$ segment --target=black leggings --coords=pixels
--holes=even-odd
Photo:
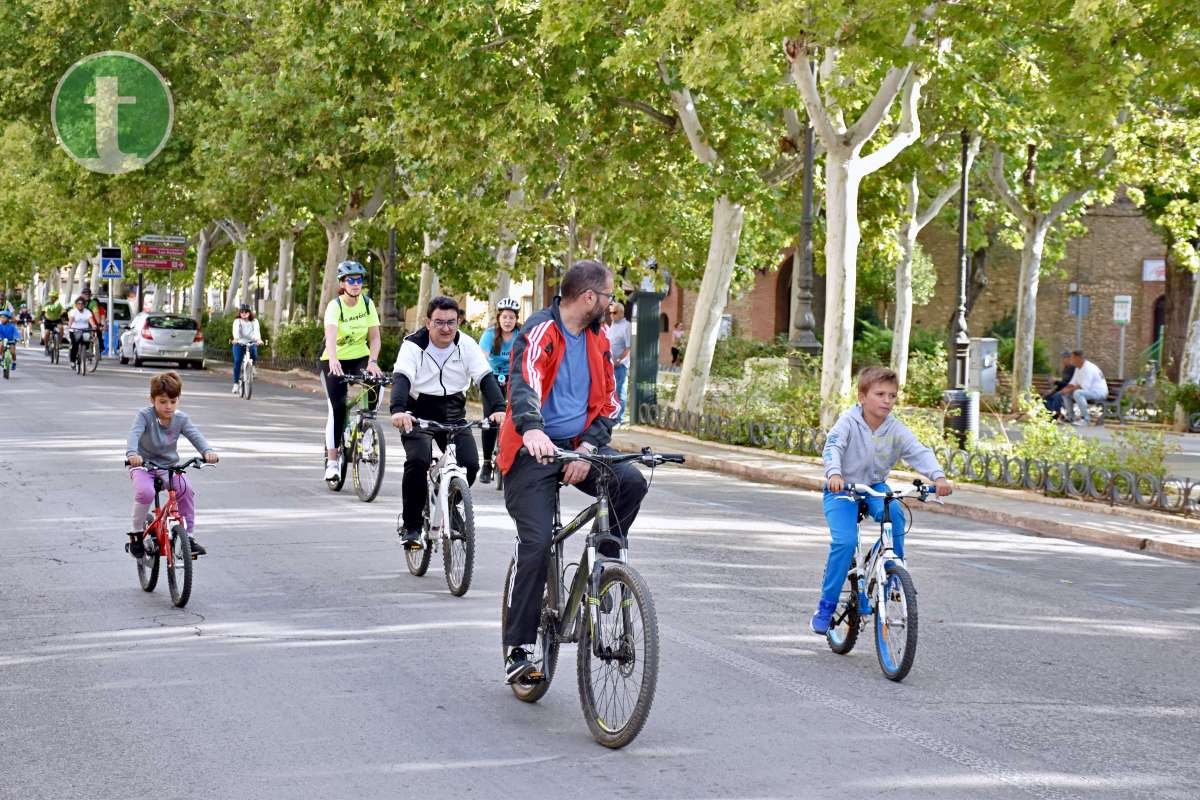
[[[343,442],[343,433],[346,421],[348,386],[341,377],[329,374],[329,361],[324,360],[320,361],[320,370],[326,392],[328,412],[325,433],[325,448],[340,449]],[[345,375],[356,374],[365,369],[369,360],[369,355],[353,359],[341,359],[340,364]]]

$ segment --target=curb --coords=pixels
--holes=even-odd
[[[1057,522],[1043,518],[977,508],[964,504],[932,505],[924,508],[935,513],[942,513],[979,522],[1004,525],[1042,537],[1063,539],[1138,552],[1149,553],[1190,560],[1200,561],[1200,546],[1165,541],[1135,535],[1098,531],[1082,525]],[[784,474],[779,471],[699,454],[687,453],[686,467],[711,471],[759,482],[819,492],[823,490],[824,479],[809,476]],[[631,426],[623,430],[661,436],[686,444],[695,440],[683,435],[636,426]],[[613,439],[613,447],[623,452],[637,452],[638,446]],[[715,445],[720,449],[728,449],[738,453],[749,450],[749,454],[763,459],[762,452],[729,445]],[[1083,506],[1083,510],[1097,511],[1083,503],[1068,501],[1074,507]],[[807,464],[798,457],[792,456],[784,460]],[[1006,491],[984,486],[993,494]],[[970,488],[973,492],[979,488],[972,484]]]

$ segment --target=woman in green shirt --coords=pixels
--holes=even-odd
[[[359,262],[343,261],[338,266],[339,294],[327,306],[324,314],[325,332],[325,348],[320,360],[320,369],[327,395],[328,411],[325,440],[327,451],[325,480],[336,480],[339,473],[338,460],[346,418],[347,385],[341,379],[344,374],[356,374],[364,370],[375,377],[384,376],[377,363],[381,345],[380,322],[376,308],[363,293],[366,270]]]

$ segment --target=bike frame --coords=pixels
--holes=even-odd
[[[153,474],[153,470],[146,469],[153,475],[155,492],[154,511],[154,521],[145,529],[155,537],[160,557],[165,553],[168,567],[174,567],[174,553],[170,541],[170,524],[177,521],[187,529],[179,512],[174,481],[174,473],[169,470],[159,470],[166,475],[166,486],[163,485],[163,476]],[[161,493],[163,488],[167,488],[167,501],[164,506],[161,502]]]
[[[440,537],[433,534],[440,533],[449,516],[448,499],[448,487],[453,477],[460,477],[467,483],[467,470],[456,461],[456,446],[448,435],[446,446],[437,461],[431,464],[428,475],[427,510],[430,538],[436,543]]]
[[[893,548],[893,527],[890,508],[892,502],[913,495],[926,502],[928,490],[919,487],[915,493],[912,489],[898,491],[889,486],[884,492],[868,491],[869,487],[849,485],[847,489],[848,495],[843,499],[857,503],[860,510],[860,520],[866,517],[866,496],[875,496],[884,499],[883,513],[880,525],[880,535],[864,557],[862,537],[858,537],[855,556],[852,568],[856,571],[859,615],[863,617],[873,614],[883,604],[886,581],[886,563],[890,560],[904,565],[904,560],[896,555]],[[871,585],[868,579],[873,579],[877,604],[873,607],[866,589]]]
[[[346,428],[343,437],[342,451],[344,455],[349,455],[352,451],[352,446],[357,440],[361,426],[359,422],[363,419],[373,420],[377,418],[376,406],[384,394],[380,391],[375,404],[371,404],[370,393],[378,388],[382,388],[382,384],[377,387],[368,387],[358,394],[348,405]],[[245,358],[249,358],[248,351]]]
[[[598,494],[596,501],[581,511],[565,526],[561,523],[561,508],[559,498],[556,493],[549,568],[547,574],[547,586],[555,619],[552,628],[558,642],[577,643],[580,637],[580,607],[586,598],[590,629],[595,630],[599,622],[599,599],[602,564],[606,561],[628,562],[627,550],[622,541],[617,559],[601,556],[598,552],[598,546],[603,539],[620,540],[609,532],[611,514],[607,488],[609,478],[606,471],[594,465],[597,470]],[[562,582],[565,568],[564,558],[565,540],[589,524],[591,523],[581,558],[571,582],[569,592],[564,599]],[[598,637],[592,636],[591,641],[594,656],[603,657],[602,644]],[[628,615],[628,609],[623,609],[623,617]],[[624,619],[627,629],[630,623],[629,619]]]

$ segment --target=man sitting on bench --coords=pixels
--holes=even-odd
[[[1085,359],[1082,350],[1074,350],[1072,354],[1072,363],[1075,368],[1070,384],[1062,389],[1061,393],[1065,398],[1065,411],[1068,421],[1075,425],[1084,426],[1089,425],[1088,402],[1104,401],[1108,395],[1108,386],[1100,367]]]

